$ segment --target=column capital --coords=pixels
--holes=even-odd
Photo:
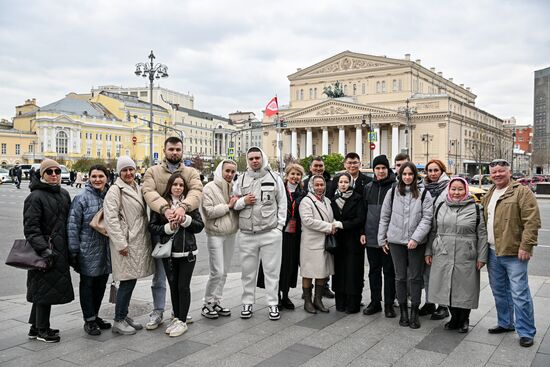
[[[311,132],[312,131],[312,127],[306,127],[306,129],[305,127],[306,131]]]
[[[344,130],[345,128],[345,126],[341,125],[339,125],[337,126],[339,130]]]
[[[401,123],[399,122],[391,122],[391,126],[394,127],[400,127],[401,125]]]
[[[354,129],[358,130],[362,130],[362,125],[361,124],[357,124],[353,126],[356,128]]]

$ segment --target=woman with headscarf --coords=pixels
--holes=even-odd
[[[437,204],[446,200],[448,185],[450,179],[446,172],[446,166],[441,160],[435,159],[431,159],[426,166],[427,175],[424,179],[424,187],[430,192],[433,202],[434,209],[437,205]],[[429,296],[430,266],[426,264],[424,271],[423,278],[424,290],[426,297],[426,303],[420,308],[419,315],[422,316],[431,315],[431,320],[440,320],[449,316],[447,308],[442,306],[435,307],[435,304],[428,302]]]
[[[329,276],[334,274],[334,264],[333,255],[325,250],[325,237],[336,232],[337,227],[342,225],[335,222],[330,200],[325,197],[326,186],[324,177],[320,175],[315,175],[310,179],[309,184],[308,193],[302,200],[299,207],[299,211],[302,225],[300,248],[300,271],[302,278],[302,284],[304,296],[304,309],[310,313],[317,313],[317,310],[324,312],[330,312],[323,304],[322,299],[326,280]],[[314,302],[312,302],[312,287],[313,279],[315,279],[315,295]]]
[[[104,210],[105,226],[108,233],[112,263],[113,281],[120,281],[117,294],[113,332],[125,335],[135,334],[137,330],[141,330],[143,326],[127,316],[131,298],[137,279],[146,277],[154,273],[154,262],[151,254],[152,250],[145,203],[140,188],[135,181],[136,164],[129,156],[120,156],[117,161],[117,171],[119,176],[109,190],[104,200]]]
[[[339,230],[336,234],[338,247],[334,255],[334,263],[335,273],[332,278],[332,287],[335,294],[336,309],[341,312],[352,313],[359,313],[364,280],[364,266],[365,254],[364,247],[360,242],[360,238],[363,233],[363,225],[365,221],[365,212],[362,197],[350,187],[352,180],[351,176],[346,172],[340,175],[336,183],[337,187],[331,206]]]
[[[59,330],[50,328],[50,320],[51,306],[55,304],[66,304],[75,299],[69,270],[67,232],[66,224],[71,202],[70,196],[66,190],[61,187],[61,167],[55,160],[45,158],[40,165],[40,179],[32,181],[30,187],[31,192],[25,200],[23,213],[25,238],[35,251],[43,257],[51,259],[53,265],[46,271],[36,270],[29,270],[27,280],[27,301],[33,304],[29,318],[30,330],[28,334],[29,338],[49,343],[60,342]]]
[[[457,330],[462,333],[468,332],[470,310],[478,307],[480,288],[480,270],[487,262],[488,249],[487,234],[481,207],[470,197],[468,184],[463,178],[455,177],[449,181],[447,198],[436,206],[431,233],[431,240],[426,248],[425,257],[426,263],[431,266],[430,276],[431,280],[429,297],[428,301],[449,307],[452,319],[444,325],[446,330]]]
[[[103,298],[111,268],[111,260],[108,237],[90,227],[91,221],[103,206],[104,199],[109,188],[107,183],[108,177],[108,169],[102,165],[93,165],[89,171],[89,180],[80,194],[75,197],[71,206],[68,223],[68,230],[70,261],[71,266],[80,274],[79,292],[80,298],[80,303],[84,319],[84,331],[90,335],[100,335],[102,330],[110,329],[112,325],[99,317],[99,311]]]
[[[235,239],[238,228],[238,215],[233,209],[235,203],[238,199],[233,193],[233,181],[238,165],[232,160],[223,160],[218,165],[214,173],[214,180],[205,185],[203,190],[202,211],[204,220],[209,258],[209,264],[210,272],[205,291],[203,307],[201,313],[205,318],[215,319],[221,316],[231,316],[230,308],[223,307],[221,303],[224,287],[234,251]]]

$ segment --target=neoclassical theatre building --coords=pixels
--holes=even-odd
[[[469,88],[455,82],[433,68],[425,68],[419,60],[411,61],[409,53],[402,59],[391,58],[345,51],[290,75],[290,100],[288,106],[280,106],[279,118],[285,122],[280,129],[282,154],[300,158],[337,152],[343,155],[349,152],[357,152],[362,158],[364,168],[369,166],[373,156],[386,153],[390,160],[399,152],[408,152],[419,167],[434,157],[444,161],[451,172],[477,172],[477,165],[486,166],[495,156],[511,158],[512,138],[503,131],[503,120],[475,106],[476,95]],[[276,157],[276,128],[264,129],[263,147],[271,157]],[[324,92],[328,86],[334,94],[329,97]],[[264,123],[274,122],[265,118]]]

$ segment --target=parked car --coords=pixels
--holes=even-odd
[[[71,183],[70,176],[70,172],[65,165],[60,165],[61,169],[61,183],[66,183],[64,184],[70,185]]]
[[[20,167],[22,171],[22,178],[25,179],[29,179],[29,170],[30,170],[32,165],[30,164],[21,164]]]
[[[0,184],[11,182],[13,181],[9,175],[9,171],[8,169],[0,168]]]
[[[512,174],[512,179],[517,180],[518,180],[525,177],[525,176],[526,175],[521,172],[516,172]]]
[[[489,174],[485,174],[481,175],[481,184],[483,185],[487,185],[492,183],[491,179]],[[472,178],[470,183],[473,185],[477,185],[480,184],[480,175],[474,175]]]

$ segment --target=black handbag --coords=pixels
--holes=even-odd
[[[332,254],[335,254],[338,248],[337,240],[336,239],[334,235],[330,234],[326,234],[325,241],[325,251],[326,251]],[[317,210],[323,221],[324,221],[324,218],[319,209],[316,205],[314,201],[310,198],[310,199]]]
[[[34,249],[27,240],[20,239],[14,241],[12,248],[6,260],[6,265],[12,266],[18,268],[28,270],[37,270],[46,271],[51,267],[52,263],[50,259],[40,256]],[[51,240],[48,247],[52,250]]]

